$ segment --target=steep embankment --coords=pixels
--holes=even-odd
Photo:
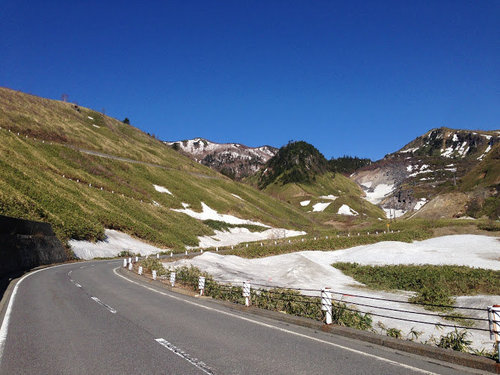
[[[94,240],[103,238],[105,228],[120,230],[154,244],[178,248],[198,245],[198,236],[213,234],[213,228],[202,221],[171,209],[184,209],[188,206],[196,211],[201,211],[202,203],[219,212],[262,223],[273,227],[306,228],[311,222],[300,210],[277,200],[249,186],[234,182],[218,173],[183,156],[138,129],[92,110],[68,103],[40,98],[0,87],[0,214],[49,222],[61,240],[76,239]]]

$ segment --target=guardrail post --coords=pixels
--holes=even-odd
[[[133,264],[130,262],[128,266],[128,268],[131,272],[133,268]]]
[[[175,285],[176,276],[176,272],[171,272],[170,275],[170,283],[173,288]]]
[[[203,249],[200,249],[200,253],[203,254],[204,250],[203,252]]]
[[[171,259],[173,256],[173,252],[171,252],[170,255]]]
[[[321,290],[321,310],[326,312],[325,313],[325,322],[327,325],[332,324],[332,293],[326,290],[330,288],[325,288]]]
[[[138,258],[139,259],[137,255],[135,258],[135,262],[138,262]]]
[[[156,256],[157,259],[159,259],[159,253],[157,253]]]
[[[498,356],[497,363],[500,363],[500,305],[494,305],[488,307],[488,315],[490,335],[490,339],[494,338]]]
[[[219,250],[219,249],[220,248],[216,247],[216,252],[220,251]]]
[[[185,254],[186,255],[188,255],[188,251],[186,249]]]
[[[205,283],[205,277],[201,276],[199,276],[199,282],[198,287],[200,291],[200,295],[201,297],[204,293]]]
[[[127,266],[127,259],[125,259],[127,258],[123,259],[123,267],[126,268]]]
[[[131,264],[132,263],[132,259],[130,256],[128,259],[128,264]]]
[[[243,297],[245,297],[245,306],[249,306],[250,304],[250,296],[251,286],[249,282],[245,281],[243,283]]]
[[[152,270],[152,276],[153,280],[156,280],[157,276],[157,272],[156,270]]]
[[[141,266],[139,266],[138,270],[138,274],[141,275],[142,275],[143,271],[143,267]]]

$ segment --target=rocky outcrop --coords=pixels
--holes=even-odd
[[[389,216],[390,212],[399,216],[409,211],[418,210],[439,195],[458,189],[464,176],[472,169],[481,164],[488,162],[489,156],[493,151],[497,149],[500,142],[500,131],[489,131],[457,130],[446,128],[433,129],[411,142],[398,151],[387,155],[383,159],[376,162],[355,172],[351,176],[364,190],[370,202],[380,205]],[[450,217],[458,215],[463,211],[463,207],[459,210],[445,210],[441,212],[444,217]],[[444,204],[449,200],[443,199],[440,203]],[[452,216],[450,211],[456,211]]]

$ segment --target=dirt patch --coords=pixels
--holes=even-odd
[[[500,237],[500,232],[494,232],[482,230],[478,229],[476,225],[472,224],[465,226],[451,226],[435,228],[433,230],[433,237],[437,237],[449,235],[464,234],[469,234],[482,235],[494,237]]]

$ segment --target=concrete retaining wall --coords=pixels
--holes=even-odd
[[[63,262],[69,259],[67,252],[55,235],[50,224],[12,218],[0,215],[0,277],[4,277],[26,271],[35,267],[42,265]]]

